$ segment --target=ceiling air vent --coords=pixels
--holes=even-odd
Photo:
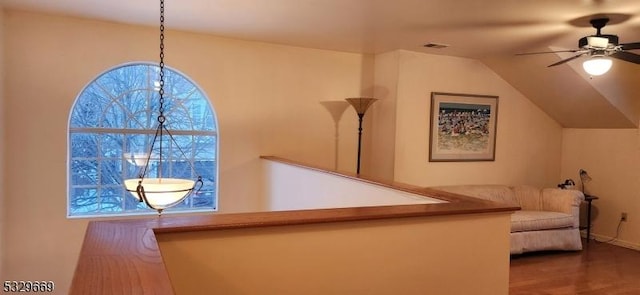
[[[426,48],[442,49],[450,46],[446,44],[432,43],[428,43],[423,46]]]

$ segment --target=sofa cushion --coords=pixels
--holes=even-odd
[[[511,187],[503,185],[455,185],[453,186],[442,186],[432,187],[432,188],[448,192],[469,196],[512,206],[521,206],[517,200]]]
[[[511,217],[511,232],[535,231],[540,230],[544,230],[565,228],[569,228],[573,226],[574,222],[573,216],[565,213],[546,211],[535,211],[521,210],[513,213]]]
[[[544,210],[542,203],[541,192],[540,188],[524,185],[512,187],[516,199],[517,199],[522,210],[528,210],[539,211]]]

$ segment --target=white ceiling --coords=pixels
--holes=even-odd
[[[535,77],[563,79],[563,75],[581,75],[557,69],[568,65],[547,69],[546,65],[559,60],[560,56],[550,55],[545,57],[531,56],[513,58],[514,53],[547,50],[549,46],[571,49],[576,48],[578,38],[596,33],[587,22],[591,15],[600,14],[611,16],[613,23],[604,28],[603,33],[618,34],[621,43],[640,41],[640,0],[165,0],[167,28],[208,33],[235,38],[315,48],[364,53],[379,53],[400,49],[473,58],[483,61],[516,87],[527,77]],[[159,0],[0,0],[4,7],[45,12],[134,24],[158,26]],[[534,102],[551,114],[550,108],[558,107],[547,98],[560,99],[557,93],[544,93],[523,87],[521,91]],[[638,122],[595,126],[581,126],[555,118],[563,125],[569,127],[636,127]],[[590,87],[594,100],[608,99],[594,86],[583,80],[583,87]],[[427,42],[443,43],[451,46],[445,49],[428,49],[421,46]],[[640,76],[640,66],[625,66],[625,75]],[[500,67],[511,67],[513,63],[526,64],[522,71],[513,71]],[[621,92],[636,94],[635,100],[640,100],[638,86],[628,85],[636,88]],[[640,115],[640,109],[634,111]],[[533,70],[537,75],[530,75]]]

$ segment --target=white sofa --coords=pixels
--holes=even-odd
[[[575,190],[566,190],[555,188],[538,188],[530,186],[481,185],[459,185],[455,186],[440,186],[431,188],[444,191],[483,199],[521,207],[521,211],[516,211],[511,217],[510,254],[517,254],[534,251],[551,250],[582,250],[582,244],[579,229],[579,217],[580,205],[584,198],[583,192]]]

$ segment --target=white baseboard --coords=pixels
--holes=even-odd
[[[635,250],[640,251],[640,244],[630,242],[623,240],[615,239],[614,241],[613,237],[606,236],[597,234],[591,233],[591,238],[599,242],[604,242],[618,246]],[[581,234],[583,238],[586,238],[586,233],[582,232]]]

